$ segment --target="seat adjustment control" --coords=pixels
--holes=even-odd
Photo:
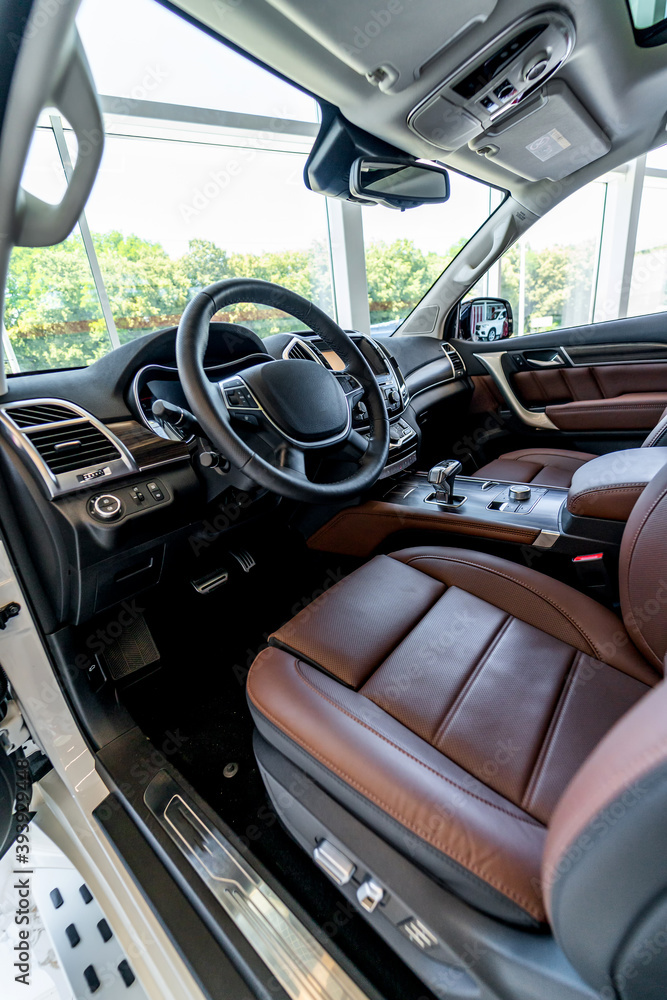
[[[360,885],[356,893],[358,902],[366,912],[373,912],[382,901],[384,897],[384,889],[374,880],[369,878]]]
[[[355,871],[355,865],[346,855],[327,840],[322,840],[313,851],[313,860],[331,879],[339,885],[345,885],[350,881]]]

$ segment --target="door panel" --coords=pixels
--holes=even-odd
[[[575,401],[603,399],[629,393],[657,393],[667,391],[667,361],[661,363],[643,362],[631,362],[624,364],[604,364],[586,367],[572,367],[565,364],[561,367],[538,370],[522,370],[511,376],[510,382],[519,399],[526,405],[543,405]]]
[[[545,412],[554,425],[560,430],[576,431],[609,430],[639,430],[647,432],[655,427],[667,405],[667,392],[663,393],[630,393],[606,399],[594,400],[585,400],[558,405],[548,405]]]
[[[656,314],[575,328],[561,329],[491,344],[456,341],[455,346],[464,359],[476,389],[470,413],[471,424],[480,424],[483,412],[495,414],[493,454],[537,445],[599,453],[640,445],[667,407],[667,314]]]

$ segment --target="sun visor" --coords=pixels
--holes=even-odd
[[[496,7],[498,0],[476,0],[475,4],[448,2],[435,3],[431,0],[387,0],[379,5],[376,0],[269,0],[270,4],[343,62],[388,93],[399,93],[419,77],[422,67],[476,24],[484,23]]]
[[[516,112],[506,115],[468,144],[472,150],[491,159],[525,179],[536,181],[546,179],[558,181],[605,155],[611,149],[611,142],[566,84],[558,79],[546,85],[535,95],[524,102]]]

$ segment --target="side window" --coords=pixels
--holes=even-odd
[[[587,324],[593,320],[607,184],[603,181],[596,181],[567,198],[530,229],[528,233],[501,258],[495,275],[489,274],[489,285],[495,284],[495,291],[490,287],[487,294],[507,299],[512,307],[514,318],[514,336],[546,332],[560,328]]]

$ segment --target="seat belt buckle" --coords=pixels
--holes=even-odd
[[[579,581],[585,588],[598,596],[612,597],[611,581],[604,560],[604,553],[598,552],[596,553],[586,553],[575,556],[572,561]]]

